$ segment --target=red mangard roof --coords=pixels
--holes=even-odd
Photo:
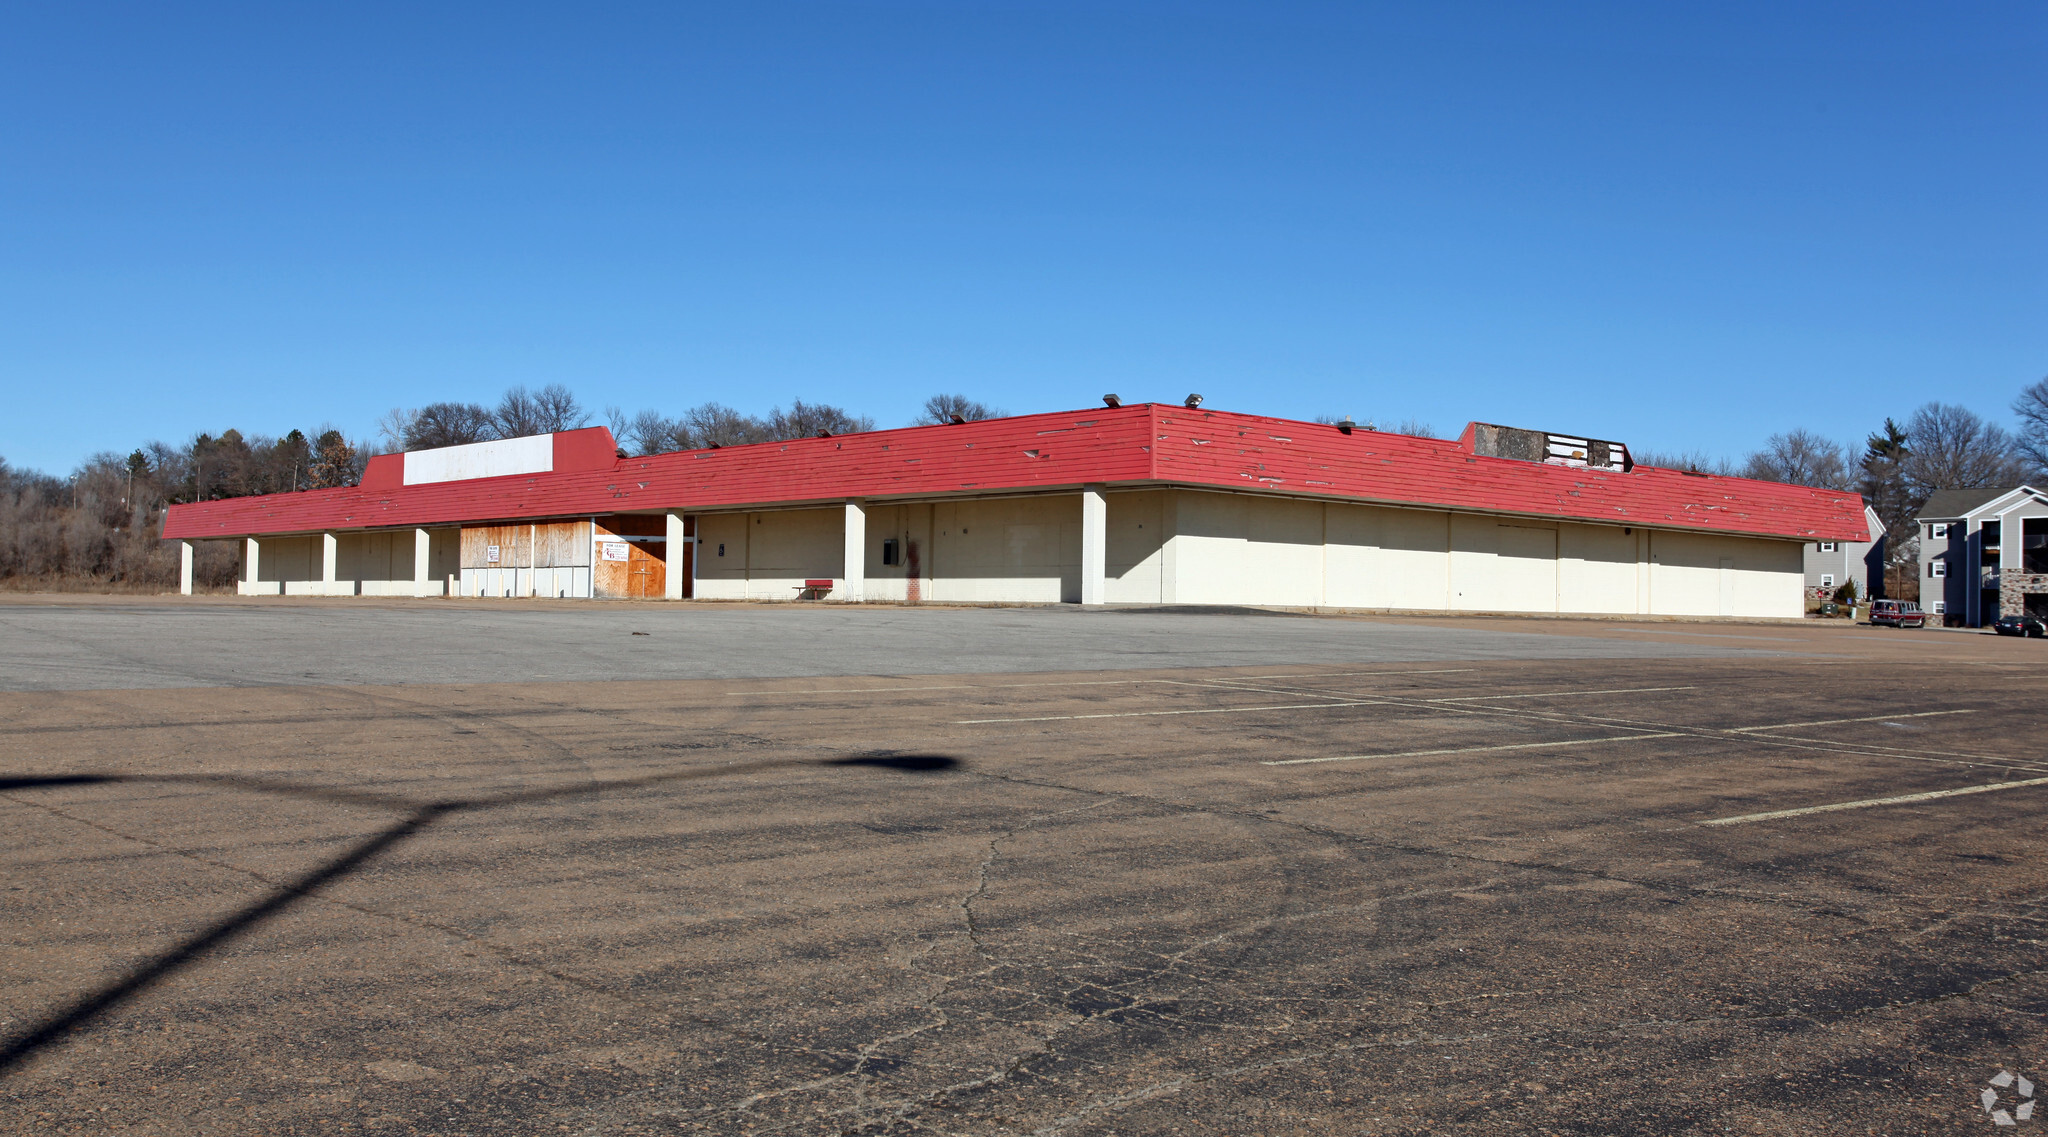
[[[1863,500],[1857,494],[1646,467],[1623,473],[1476,456],[1467,440],[1438,440],[1227,412],[1144,404],[599,461],[595,431],[577,432],[578,469],[406,486],[379,462],[364,486],[173,505],[167,514],[165,538],[195,539],[681,509],[723,509],[829,503],[851,498],[884,499],[1077,489],[1086,483],[1123,487],[1169,485],[1803,540],[1866,540]]]

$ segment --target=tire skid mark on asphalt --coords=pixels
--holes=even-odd
[[[1586,880],[1621,883],[1670,894],[1729,899],[1752,903],[1780,905],[1819,915],[1844,915],[1837,901],[1811,900],[1785,893],[1764,893],[1751,890],[1624,876],[1590,867],[1486,855],[1480,852],[1397,841],[1265,813],[1249,808],[1210,803],[1192,803],[1125,790],[1105,789],[974,769],[963,772],[969,777],[1063,791],[1097,797],[1110,797],[1150,803],[1170,812],[1238,817],[1314,835],[1336,844],[1398,855],[1454,860]]]
[[[1202,681],[1142,677],[1126,679],[989,683],[810,689],[795,691],[752,690],[710,692],[714,698],[780,696],[786,701],[771,707],[756,707],[748,709],[788,709],[799,707],[810,695],[915,694],[943,691],[1003,690],[1087,686],[1128,686],[1148,684],[1206,686]],[[308,725],[326,722],[361,723],[361,716],[337,713],[316,715],[141,721],[123,724],[82,723],[22,726],[9,730],[13,734],[62,734],[191,728]],[[1472,672],[1475,668],[1370,671],[1229,677],[1233,679],[1305,679],[1456,674]],[[549,704],[531,709],[501,709],[488,712],[495,718],[549,715],[566,706],[576,712],[611,716],[625,713],[622,708],[593,705]],[[71,694],[101,696],[109,692],[93,690],[80,692],[60,691],[27,693],[56,696]],[[322,691],[375,690],[375,685],[335,685]],[[302,686],[279,684],[264,688],[239,686],[237,690],[273,689],[302,690]],[[464,685],[460,687],[529,686],[520,683]],[[667,682],[660,680],[636,680],[631,682]]]

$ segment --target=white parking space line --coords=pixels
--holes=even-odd
[[[1573,746],[1679,737],[1684,735],[1677,733],[1653,733],[1558,741],[1424,750],[1343,756],[1261,761],[1262,766],[1279,766],[1430,756],[1465,754]]]
[[[1720,818],[1701,822],[1704,826],[1719,826],[1766,821],[1820,813],[1928,801],[1939,799],[2048,784],[2048,777],[2018,781],[1986,784],[1947,790],[1926,792],[1879,799],[1870,799]]]
[[[1346,702],[1239,707],[1205,708],[1061,715],[969,720],[954,720],[954,725],[992,724],[1181,715],[1244,713],[1297,709],[1325,709],[1356,706],[1379,705],[1380,700],[1355,700]]]
[[[1800,728],[1824,725],[1848,724],[1868,722],[1881,722],[1902,719],[1976,713],[1974,709],[1957,709],[1852,718],[1845,718],[1729,728],[1733,732],[1750,732]]]
[[[1697,686],[1674,686],[1645,688],[1590,690],[1475,696],[1433,699],[1428,702],[1449,703],[1511,699],[1545,698],[1628,693],[1648,693],[1693,690]]]

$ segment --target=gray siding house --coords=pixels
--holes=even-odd
[[[1830,598],[1845,580],[1854,580],[1858,598],[1884,598],[1884,570],[1887,542],[1885,529],[1874,509],[1866,505],[1865,518],[1870,534],[1870,540],[1807,542],[1804,553],[1804,583],[1809,600]]]
[[[2006,489],[1945,490],[1932,494],[1919,516],[1922,608],[1951,626],[1980,627],[1992,623],[2002,614],[2021,612],[2048,618],[2048,491],[2024,485]]]

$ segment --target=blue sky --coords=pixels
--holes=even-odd
[[[271,434],[328,423],[365,435],[385,409],[562,381],[593,405],[675,410],[713,399],[758,412],[794,397],[832,402],[898,426],[929,393],[959,391],[1018,413],[1203,392],[1215,409],[1426,420],[1449,434],[1472,418],[1619,438],[1641,448],[1738,453],[1793,425],[1849,439],[1934,397],[2001,418],[2017,390],[2048,372],[2048,6],[2011,4],[1679,5],[886,4],[612,5],[10,5],[0,25],[0,457],[61,473],[91,452],[228,428]]]

